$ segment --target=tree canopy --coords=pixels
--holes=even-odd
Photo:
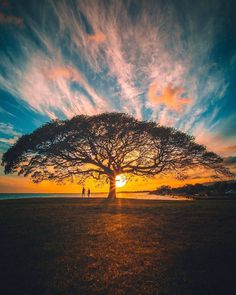
[[[140,121],[124,113],[105,113],[93,116],[79,115],[67,120],[54,120],[40,127],[30,134],[21,136],[17,142],[4,153],[2,160],[6,174],[17,172],[19,175],[30,176],[34,182],[40,182],[44,180],[49,180],[60,182],[77,177],[82,183],[88,176],[99,180],[104,177],[110,181],[110,191],[108,196],[112,198],[116,197],[115,177],[121,173],[142,176],[152,176],[169,172],[174,173],[179,177],[183,176],[187,168],[202,167],[214,170],[215,174],[230,176],[230,171],[223,164],[223,159],[215,153],[207,151],[205,146],[195,143],[193,136],[188,135],[173,128],[161,126],[155,122]]]

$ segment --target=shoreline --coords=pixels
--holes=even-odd
[[[61,193],[8,193],[0,193],[0,201],[9,200],[14,200],[37,199],[67,199],[90,200],[97,200],[101,199],[106,200],[107,198],[107,193],[94,193],[90,198],[86,197],[84,198],[80,195],[82,194],[70,193],[65,194]],[[158,201],[189,201],[193,199],[188,197],[174,196],[169,196],[151,195],[147,193],[143,193],[133,192],[131,193],[117,193],[117,198],[115,198],[119,200],[123,199],[132,200],[136,200],[151,201],[149,200]]]
[[[14,198],[16,197],[1,198],[0,196],[0,203],[2,203],[5,201],[12,201],[37,200],[41,201],[52,200],[70,200],[93,201],[103,200],[104,201],[116,201],[125,200],[130,201],[157,202],[175,202],[206,201],[236,201],[236,198],[223,197],[201,198],[196,198],[192,197],[186,198],[179,198],[175,197],[169,198],[135,198],[123,197],[119,198],[118,196],[115,200],[110,200],[106,197],[96,197],[84,198],[77,196],[79,197],[73,196],[75,197],[67,196],[69,197],[61,196],[54,196],[56,197],[50,196],[41,197],[39,196],[31,196],[27,197],[20,197]]]

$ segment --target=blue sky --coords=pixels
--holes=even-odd
[[[57,118],[68,118],[81,113],[92,115],[106,111],[115,111],[129,113],[140,119],[155,120],[164,125],[172,126],[196,136],[196,140],[224,157],[236,157],[236,70],[236,6],[235,1],[223,1],[219,0],[209,1],[150,1],[98,1],[86,0],[82,1],[2,0],[0,6],[0,153],[4,152],[21,134],[29,133],[46,121]]]

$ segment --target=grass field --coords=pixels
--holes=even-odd
[[[189,295],[194,294],[236,294],[236,201],[150,201],[117,199],[114,203],[103,199],[94,199],[85,200],[75,199],[36,199],[0,201],[0,232],[1,236],[0,249],[0,294],[122,294],[185,294]]]

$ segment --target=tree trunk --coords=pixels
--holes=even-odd
[[[115,177],[110,177],[110,188],[108,196],[109,199],[115,199],[116,197],[116,182]]]

